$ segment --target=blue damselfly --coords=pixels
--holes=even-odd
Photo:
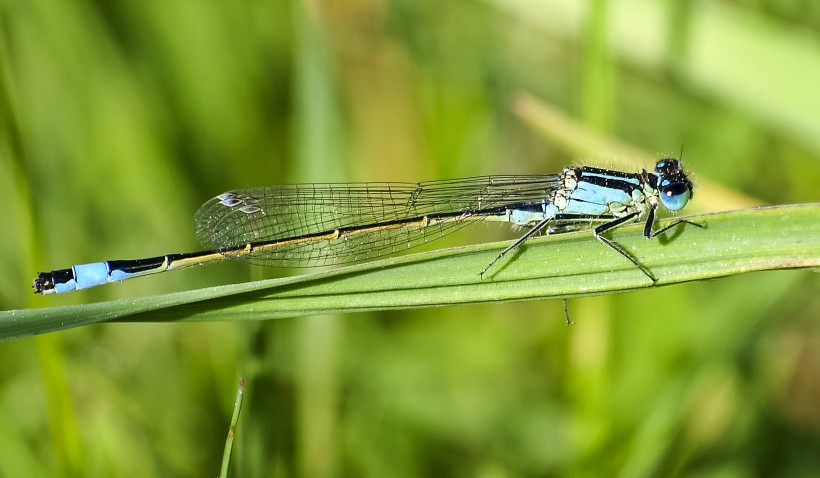
[[[489,176],[415,183],[370,183],[285,185],[229,191],[206,202],[197,212],[194,221],[197,240],[208,250],[201,252],[175,254],[136,260],[115,260],[76,265],[71,268],[39,273],[33,284],[35,294],[61,293],[228,258],[236,258],[250,263],[279,267],[303,267],[348,263],[396,253],[444,236],[460,228],[479,221],[504,222],[531,228],[497,256],[478,275],[483,276],[492,265],[537,232],[558,233],[591,228],[596,238],[631,262],[654,283],[658,280],[646,267],[603,234],[620,225],[641,220],[645,215],[644,237],[651,238],[681,223],[697,224],[678,219],[658,231],[652,231],[659,204],[671,211],[681,210],[692,197],[693,186],[677,159],[666,158],[658,161],[653,172],[629,173],[591,167],[571,167],[556,175],[525,175]]]

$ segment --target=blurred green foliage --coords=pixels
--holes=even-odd
[[[719,185],[766,203],[818,202],[820,178],[820,9],[811,1],[473,0],[446,2],[404,0],[197,2],[177,1],[93,2],[5,0],[0,6],[0,211],[0,304],[6,309],[72,304],[225,284],[283,273],[227,263],[58,297],[32,297],[29,286],[36,271],[113,258],[135,258],[197,249],[189,223],[199,203],[229,188],[299,181],[417,180],[499,173],[549,173],[577,163],[607,166],[622,158],[609,149],[591,152],[580,142],[533,128],[513,107],[522,92],[635,151],[682,156],[698,183]],[[0,344],[0,476],[203,476],[217,473],[239,375],[248,381],[231,470],[238,476],[543,476],[547,475],[810,476],[820,468],[820,291],[816,272],[783,270],[570,302],[575,327],[565,328],[559,302],[472,306],[232,324],[116,324],[95,326]],[[480,227],[437,246],[514,237],[500,228]],[[697,190],[692,209],[710,212],[738,207],[731,200],[702,202]]]

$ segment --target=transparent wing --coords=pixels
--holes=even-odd
[[[414,183],[368,183],[287,185],[229,191],[206,202],[195,214],[196,237],[203,246],[212,250],[222,250],[251,243],[304,237],[346,228],[370,225],[393,224],[390,228],[374,228],[365,232],[340,238],[308,238],[245,254],[239,259],[261,265],[304,267],[356,261],[394,253],[444,236],[472,222],[457,219],[424,225],[423,217],[462,212],[465,219],[480,212],[523,204],[541,203],[560,185],[561,175],[536,176],[494,176]]]

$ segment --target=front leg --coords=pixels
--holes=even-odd
[[[697,223],[687,220],[683,219],[679,219],[674,221],[671,223],[654,232],[652,232],[647,236],[645,233],[645,237],[649,239],[658,236],[680,224],[687,224],[701,228],[706,227],[702,224]]]
[[[652,229],[654,225],[656,206],[653,206],[649,211],[646,223],[644,229],[644,238],[650,239],[662,234],[680,224],[689,224],[701,228],[705,225],[682,219],[676,220],[658,230],[653,232]]]

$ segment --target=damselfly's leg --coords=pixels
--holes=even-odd
[[[595,237],[630,261],[646,275],[654,284],[658,280],[646,268],[619,246],[610,240],[600,235],[605,232],[621,225],[634,219],[640,214],[636,212],[604,224],[597,227],[594,231]],[[680,224],[684,223],[699,227],[705,227],[701,224],[696,223],[683,219],[677,220],[665,226],[657,231],[652,231],[655,219],[655,208],[649,209],[647,220],[644,227],[644,237],[649,239],[657,236]]]
[[[567,300],[568,299],[564,298],[562,299],[563,303],[563,307],[565,316],[566,324],[568,326],[576,324],[570,320],[568,310]]]
[[[480,272],[479,276],[483,281],[483,276],[495,263],[524,242],[528,238],[546,226],[550,222],[555,219],[556,216],[552,216],[542,220],[533,227],[511,245],[505,249],[500,253]]]
[[[665,232],[675,227],[680,224],[687,224],[701,228],[706,227],[702,224],[696,223],[688,220],[682,219],[678,219],[680,220],[676,220],[669,224],[656,231],[652,232],[647,236],[644,236],[648,238],[653,238],[664,233]]]
[[[574,229],[565,225],[564,222],[597,221],[608,219],[612,217],[587,214],[556,214],[556,215],[543,219],[528,231],[511,245],[505,249],[478,274],[483,280],[483,275],[500,259],[520,245],[527,239],[534,234],[542,230],[554,221],[561,223],[556,233],[567,232],[573,231]]]
[[[632,221],[640,214],[636,212],[601,225],[594,229],[594,234],[597,239],[617,252],[632,263],[652,281],[654,285],[658,280],[641,264],[634,258],[619,246],[612,241],[602,236],[602,234],[625,223]],[[650,210],[650,219],[654,217],[654,211]]]
[[[683,219],[676,220],[658,230],[653,232],[652,230],[655,220],[655,208],[650,208],[648,216],[644,228],[644,238],[650,239],[662,234],[680,224],[689,224],[703,229],[704,225]]]

